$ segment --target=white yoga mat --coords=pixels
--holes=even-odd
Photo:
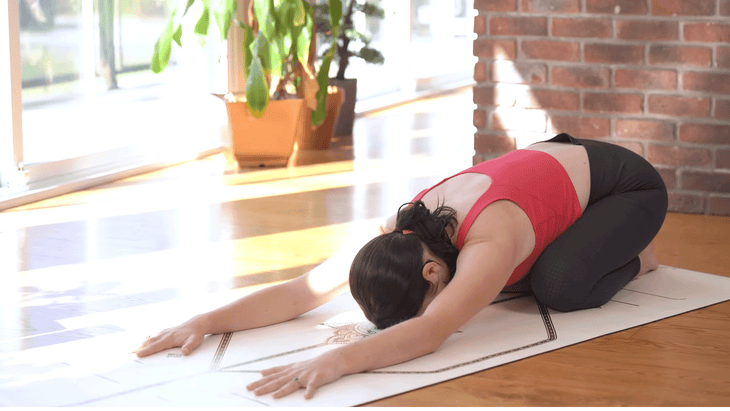
[[[51,350],[35,349],[0,357],[0,406],[354,406],[458,377],[724,301],[730,300],[730,278],[664,266],[632,282],[601,308],[569,313],[554,312],[537,303],[531,295],[505,293],[450,338],[435,353],[401,364],[362,374],[351,375],[319,389],[312,400],[303,399],[303,390],[276,401],[268,395],[257,397],[244,388],[248,383],[257,379],[261,369],[310,358],[328,350],[375,332],[363,316],[349,293],[293,321],[256,330],[207,337],[201,347],[188,357],[183,357],[176,348],[143,359],[108,351],[102,342],[85,342],[85,355],[78,355],[78,342],[58,345]]]

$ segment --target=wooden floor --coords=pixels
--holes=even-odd
[[[200,311],[215,307],[260,287],[299,276],[333,254],[352,231],[390,213],[423,188],[471,164],[473,138],[471,90],[463,91],[359,118],[352,139],[342,139],[326,152],[300,152],[287,169],[238,170],[223,153],[187,164],[6,211],[0,213],[0,352],[11,352],[77,340],[113,335],[133,343],[161,328],[173,325]],[[727,302],[372,403],[376,406],[730,406],[730,302]],[[660,263],[730,277],[730,218],[669,214],[656,242]]]

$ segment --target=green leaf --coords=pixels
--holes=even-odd
[[[200,17],[194,27],[194,32],[201,46],[205,46],[210,20],[210,15],[209,9],[207,5],[205,5],[202,12]]]
[[[283,72],[283,65],[291,47],[287,48],[285,38],[284,36],[276,36],[273,40],[269,42],[268,54],[269,62],[270,60],[269,68],[271,75],[281,77]]]
[[[265,78],[261,61],[257,58],[253,58],[246,84],[246,93],[247,105],[252,115],[257,118],[261,118],[265,111],[269,101],[269,94],[268,85]]]
[[[333,28],[341,24],[342,16],[342,4],[341,0],[329,0],[329,11],[330,23]],[[354,1],[356,0],[351,0]]]
[[[280,7],[286,6],[286,14],[288,22],[291,22],[291,25],[296,27],[301,26],[305,23],[306,12],[303,0],[284,0],[280,5]]]
[[[313,11],[310,5],[307,2],[303,3],[305,10],[305,22],[303,27],[299,27],[294,36],[295,38],[296,51],[299,62],[304,65],[308,64],[309,53],[312,39],[313,31],[312,29],[313,25]]]
[[[259,26],[259,31],[269,38],[273,38],[275,36],[278,22],[276,18],[274,0],[254,0],[254,10]]]
[[[227,37],[231,22],[236,10],[237,4],[236,0],[220,0],[214,10],[214,15],[221,34],[221,40],[225,40]]]
[[[261,32],[255,39],[253,46],[255,57],[261,60],[259,62],[262,68],[262,72],[268,74],[271,72],[272,60],[270,50],[270,45],[267,38]],[[254,62],[252,60],[252,65]]]
[[[336,47],[336,42],[333,42],[328,51],[322,58],[322,63],[317,74],[317,80],[319,87],[316,96],[317,104],[316,108],[312,113],[312,125],[317,126],[323,122],[327,113],[326,108],[327,88],[329,84],[329,72],[331,63]],[[336,38],[339,32],[339,24],[333,28],[332,37]]]
[[[176,10],[174,10],[171,14],[164,29],[155,45],[151,62],[151,70],[155,73],[161,73],[168,65],[171,52],[171,48],[173,36],[173,23]]]
[[[196,0],[187,0],[187,3],[183,13],[183,16],[187,13],[188,9],[194,4]]]
[[[373,48],[367,46],[362,48],[356,53],[354,55],[364,60],[365,62],[375,64],[384,64],[384,57],[381,52]]]
[[[251,65],[253,53],[252,46],[254,39],[253,28],[249,25],[244,23],[240,23],[240,26],[243,30],[242,52],[244,60],[244,77],[248,77],[249,66]]]
[[[377,5],[373,3],[366,3],[362,5],[357,4],[357,9],[362,12],[369,17],[380,18],[384,18],[385,14],[383,9]]]
[[[297,0],[296,5],[295,12],[292,21],[295,26],[301,26],[305,24],[306,17],[307,13],[304,4],[306,3],[302,0]]]
[[[182,25],[180,24],[178,24],[177,28],[174,33],[173,32],[172,39],[179,45],[177,46],[182,47],[181,43],[182,29]]]
[[[329,82],[329,73],[332,56],[333,55],[329,54],[323,57],[321,66],[317,75],[317,81],[319,85],[319,88],[316,95],[317,104],[316,108],[312,113],[312,124],[316,126],[320,125],[324,120],[326,116],[326,107],[327,89]]]

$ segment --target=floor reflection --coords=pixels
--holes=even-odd
[[[356,119],[354,136],[338,138],[327,151],[298,151],[290,168],[239,170],[223,153],[195,162],[1,212],[0,266],[3,297],[0,301],[0,352],[16,351],[124,332],[146,308],[161,310],[172,304],[289,279],[303,274],[334,253],[357,222],[388,216],[423,188],[471,164],[473,152],[472,103],[471,88]]]

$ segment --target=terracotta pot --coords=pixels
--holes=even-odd
[[[345,91],[340,87],[329,86],[326,102],[326,116],[323,122],[318,126],[312,126],[311,130],[308,136],[305,134],[300,138],[299,147],[302,149],[313,149],[324,150],[329,149],[331,141],[334,136],[335,124],[342,105],[345,98]]]
[[[286,100],[274,100],[270,101],[262,117],[257,119],[251,115],[245,102],[227,100],[226,104],[233,143],[234,154],[240,167],[275,166],[285,166],[293,152],[294,144],[302,126],[302,113],[304,106],[304,99],[290,99]]]

